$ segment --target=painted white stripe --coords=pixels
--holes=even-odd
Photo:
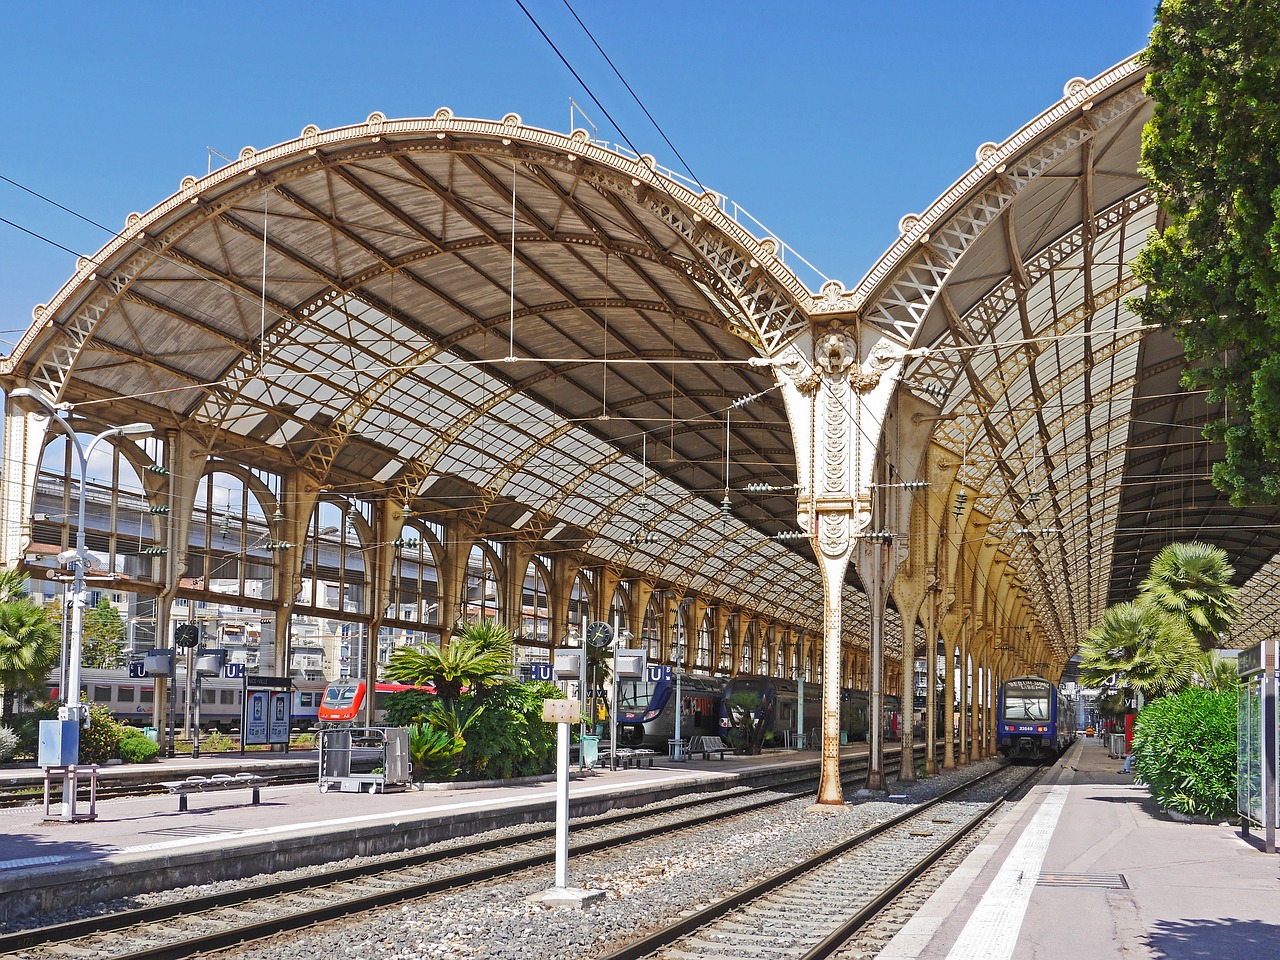
[[[947,960],[1009,960],[1012,956],[1029,901],[1037,882],[1045,855],[1069,793],[1069,783],[1054,786],[1021,836],[986,892],[948,955]]]

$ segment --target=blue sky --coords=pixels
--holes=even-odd
[[[610,142],[630,142],[675,170],[685,161],[699,181],[734,200],[827,275],[853,286],[893,240],[902,214],[921,211],[972,165],[978,144],[1003,140],[1060,98],[1067,79],[1095,76],[1145,46],[1155,0],[1075,0],[1071,3],[900,0],[766,3],[749,0],[650,0],[646,4],[572,0],[574,9],[680,153],[669,148],[560,0],[525,0],[525,4],[604,107],[597,106],[513,0],[453,0],[449,2],[147,2],[6,4],[0,60],[0,175],[98,223],[117,230],[131,211],[144,212],[174,193],[185,175],[203,175],[248,144],[260,148],[294,138],[309,123],[325,128],[363,121],[375,109],[390,117],[425,116],[446,105],[460,116],[496,118],[515,111],[527,124],[568,132],[572,97]],[[29,323],[32,305],[48,301],[74,271],[74,255],[0,222],[0,353],[7,353]],[[0,217],[78,253],[91,254],[108,241],[108,233],[0,180]]]

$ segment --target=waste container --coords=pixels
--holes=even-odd
[[[599,759],[599,736],[585,735],[580,738],[580,758],[582,767],[594,769]]]

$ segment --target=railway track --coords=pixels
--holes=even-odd
[[[249,883],[231,892],[185,899],[175,903],[116,912],[0,936],[0,958],[21,957],[25,960],[60,960],[64,958],[182,958],[253,943],[294,930],[449,891],[456,891],[554,863],[554,827],[544,826],[442,849],[438,847],[335,869],[325,874]],[[762,796],[760,787],[743,787],[671,802],[643,811],[629,810],[573,822],[574,858],[683,831],[695,834],[701,826],[794,801],[815,787],[816,777],[807,774]],[[844,776],[854,778],[866,772],[866,757],[853,758],[842,767]],[[888,772],[897,771],[896,757],[886,757]]]
[[[880,912],[971,831],[1042,773],[1038,768],[1027,773],[1011,768],[1003,768],[963,785],[762,880],[605,955],[601,960],[688,960],[692,958],[786,958],[790,960],[822,960],[838,953]],[[961,798],[984,789],[989,793],[992,786],[998,787],[996,800],[977,802]]]
[[[288,931],[442,892],[462,888],[554,863],[554,826],[541,826],[496,838],[464,843],[442,851],[439,846],[332,870],[324,874],[249,883],[229,893],[183,899],[179,902],[104,914],[80,920],[0,935],[0,958],[19,957],[29,960],[104,958],[162,960],[196,955],[271,937]],[[814,775],[804,775],[763,795],[759,787],[740,787],[659,805],[646,811],[627,810],[573,822],[574,857],[718,821],[791,802],[817,784]],[[855,777],[866,770],[866,758],[855,758],[843,767],[846,776]]]

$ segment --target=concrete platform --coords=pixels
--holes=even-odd
[[[1258,960],[1280,956],[1280,857],[1265,854],[1234,825],[1179,823],[1158,811],[1144,787],[1135,785],[1098,739],[1085,739],[1070,748],[1048,778],[1023,799],[879,955],[878,960],[1012,960]]]
[[[346,856],[383,854],[502,826],[553,821],[555,781],[552,777],[478,785],[451,784],[383,793],[321,793],[316,782],[263,787],[260,805],[252,805],[249,789],[189,795],[187,811],[179,811],[179,797],[166,794],[99,801],[93,822],[45,821],[42,804],[0,810],[0,921],[73,905],[82,897],[105,898],[332,861]],[[673,762],[662,758],[651,768],[575,773],[570,784],[570,816],[584,816],[683,794],[747,783],[763,785],[803,767],[819,771],[819,752],[774,751],[761,756]],[[308,759],[295,754],[257,755],[243,762],[237,757],[168,760],[142,770],[113,767],[104,772],[123,779],[181,780],[189,775],[249,771],[270,777],[273,767],[293,770]],[[4,771],[9,781],[43,783],[40,770]],[[850,760],[867,749],[858,745],[842,752]]]

